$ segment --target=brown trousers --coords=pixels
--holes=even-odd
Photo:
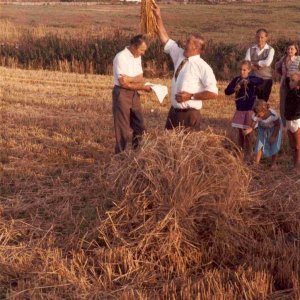
[[[141,104],[139,95],[137,91],[128,90],[118,86],[114,86],[112,93],[112,100],[113,98],[112,108],[114,121],[115,135],[116,140],[115,151],[116,154],[121,152],[125,150],[127,144],[132,137],[132,145],[135,150],[138,147],[142,136],[145,131],[144,119],[143,117]]]
[[[169,111],[166,123],[165,128],[169,130],[181,126],[189,130],[200,130],[200,121],[201,119],[200,110],[192,109],[176,109],[172,107],[171,107]]]

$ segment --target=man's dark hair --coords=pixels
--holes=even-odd
[[[142,43],[146,43],[147,45],[147,41],[146,36],[145,36],[141,34],[134,36],[130,41],[130,45],[136,47],[134,48],[138,48]]]
[[[266,29],[262,28],[261,28],[257,30],[256,33],[257,34],[262,33],[260,32],[264,32],[266,35],[267,37],[268,35],[268,31]]]

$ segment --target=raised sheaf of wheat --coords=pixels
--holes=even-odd
[[[151,37],[152,36],[155,34],[157,26],[156,20],[154,14],[153,16],[152,6],[155,1],[153,0],[142,0],[141,3],[141,18],[140,22],[141,26],[141,32],[144,34],[146,34]]]

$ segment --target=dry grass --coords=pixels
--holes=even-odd
[[[264,27],[269,30],[271,39],[288,38],[299,39],[299,0],[290,0],[288,1],[268,1],[248,3],[242,2],[227,3],[218,5],[204,4],[199,5],[195,4],[186,5],[174,4],[162,4],[161,7],[166,27],[171,37],[175,39],[185,38],[188,32],[200,32],[207,40],[211,39],[217,43],[251,44],[254,40],[254,33],[257,28]],[[103,32],[111,32],[115,30],[121,30],[131,34],[137,34],[140,29],[140,5],[93,5],[83,6],[71,5],[67,7],[58,4],[38,6],[27,5],[0,5],[0,19],[8,21],[19,30],[37,30],[40,34],[49,32],[62,36],[74,36],[78,37],[93,36],[101,36]],[[2,37],[2,29],[0,35],[0,41]]]
[[[210,299],[299,299],[299,272],[300,210],[299,177],[288,171],[289,159],[286,144],[279,158],[279,170],[271,173],[265,161],[259,169],[244,166],[233,143],[234,133],[229,126],[235,103],[222,96],[217,100],[205,102],[203,110],[203,132],[190,134],[162,133],[169,102],[159,105],[151,94],[143,96],[144,111],[148,129],[148,134],[139,153],[127,152],[119,156],[113,156],[114,141],[111,110],[111,98],[112,78],[107,76],[65,74],[57,72],[11,70],[0,67],[1,83],[1,173],[0,218],[0,298],[17,299],[151,299],[155,298]],[[272,106],[278,109],[278,85],[275,85],[271,98]],[[157,80],[160,83],[170,85],[170,80]],[[219,82],[221,95],[226,84]]]

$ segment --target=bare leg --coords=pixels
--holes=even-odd
[[[289,130],[287,130],[289,142],[292,153],[293,165],[295,165],[296,161],[296,143],[294,134]],[[299,129],[298,130],[299,132]]]
[[[263,154],[263,152],[262,148],[259,150],[258,151],[255,158],[255,163],[259,164]]]
[[[246,159],[247,157],[250,161],[252,159],[253,153],[254,135],[252,131],[251,133],[246,136],[245,137],[245,149]]]
[[[240,149],[244,149],[245,137],[243,133],[243,129],[240,129],[239,127],[238,132],[238,146],[242,148]]]
[[[273,170],[276,169],[276,161],[277,155],[275,154],[276,155],[272,155],[271,160],[271,164],[270,168]]]
[[[295,169],[298,171],[296,172],[300,172],[300,128],[298,128],[298,130],[294,133],[295,149],[295,165],[294,163]]]

